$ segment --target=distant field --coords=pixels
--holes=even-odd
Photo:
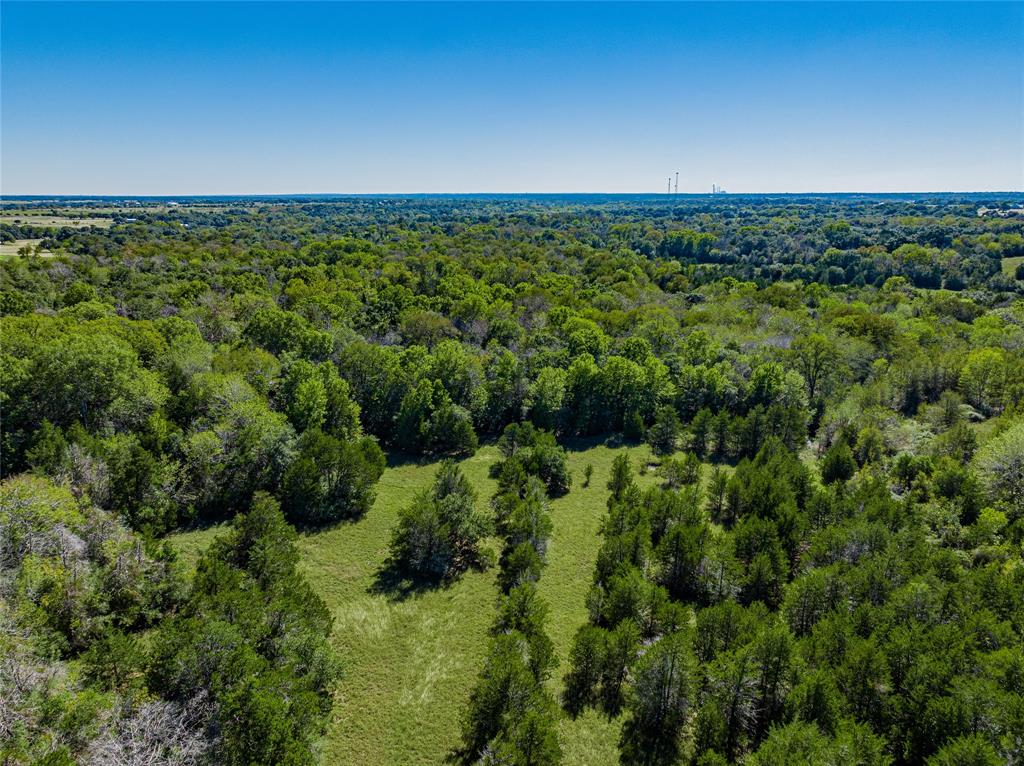
[[[146,213],[166,213],[172,211],[224,212],[242,207],[263,208],[278,206],[274,203],[264,202],[251,202],[243,200],[230,203],[204,203],[190,202],[174,205],[166,203],[156,203],[150,202],[139,205],[103,205],[93,204],[64,207],[50,205],[42,206],[27,206],[18,210],[11,206],[29,203],[25,200],[8,199],[4,201],[5,207],[0,210],[0,217],[15,216],[53,217],[79,219],[86,214],[99,217],[121,215],[131,217]]]
[[[37,214],[23,211],[0,213],[0,223],[49,227],[61,227],[84,228],[92,226],[103,228],[111,227],[113,220],[109,218],[76,217],[73,212],[65,215]]]
[[[304,571],[335,616],[334,640],[346,667],[320,760],[325,764],[377,765],[440,764],[459,739],[459,722],[484,657],[498,592],[495,582],[496,570],[468,573],[448,589],[430,590],[401,599],[375,591],[376,576],[385,561],[390,534],[400,508],[432,480],[437,463],[389,466],[378,485],[376,503],[362,520],[301,538]],[[591,582],[599,541],[598,531],[608,496],[606,485],[614,456],[621,449],[629,450],[636,468],[651,455],[646,446],[615,449],[593,443],[570,445],[569,460],[574,482],[569,494],[552,502],[554,530],[549,546],[548,565],[540,579],[540,590],[550,606],[548,629],[560,661],[551,684],[559,693],[573,634],[586,621],[585,596]],[[621,723],[591,711],[574,721],[564,718],[559,728],[567,766],[614,766],[618,760],[617,745]],[[478,491],[480,508],[485,508],[496,487],[487,470],[500,454],[489,445],[461,465]],[[219,530],[205,530],[177,535],[171,539],[190,566]],[[595,468],[590,488],[581,487],[583,468],[589,462]],[[651,473],[638,478],[644,488],[658,482]]]
[[[34,246],[43,240],[39,239],[22,239],[12,242],[0,243],[0,256],[18,256],[21,248],[27,245]],[[43,256],[49,256],[53,254],[48,251],[43,251],[39,254]]]
[[[1006,258],[1002,259],[1002,267],[1003,273],[1009,276],[1014,276],[1018,265],[1024,263],[1024,256],[1017,256],[1019,257]]]

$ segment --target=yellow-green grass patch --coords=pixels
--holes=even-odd
[[[1002,258],[1002,269],[1004,274],[1011,277],[1015,276],[1017,267],[1024,262],[1024,256],[1018,256],[1016,257]]]
[[[41,256],[52,256],[51,252],[47,250],[36,251],[35,249],[42,240],[40,239],[22,239],[11,242],[0,243],[0,256],[19,256],[23,255],[23,248],[30,248],[33,254],[37,254]]]

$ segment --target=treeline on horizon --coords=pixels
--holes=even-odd
[[[499,439],[503,455],[492,519],[474,514],[472,489],[450,463],[403,517],[392,546],[396,566],[438,581],[489,563],[477,543],[492,531],[504,542],[498,564],[503,592],[487,661],[468,706],[460,759],[468,763],[558,763],[556,720],[591,707],[623,721],[623,763],[777,763],[786,756],[812,763],[1003,763],[1019,754],[1024,726],[1024,269],[1004,271],[1003,259],[1024,257],[1024,222],[977,215],[977,205],[957,198],[916,201],[736,199],[724,203],[567,205],[467,199],[229,204],[219,207],[131,208],[108,229],[34,228],[27,221],[0,224],[0,239],[40,238],[48,254],[0,260],[0,472],[0,646],[10,660],[0,677],[5,759],[15,763],[115,762],[141,752],[169,763],[312,763],[343,660],[330,649],[331,616],[297,570],[293,526],[310,531],[365,515],[389,452],[445,459],[474,454],[482,440]],[[665,486],[641,494],[626,463],[616,463],[592,591],[557,701],[548,689],[555,666],[534,584],[544,570],[549,497],[573,491],[558,440],[606,435],[651,444]],[[220,521],[232,524],[188,577],[163,538],[172,531]]]

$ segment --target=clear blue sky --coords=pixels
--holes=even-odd
[[[1024,189],[1024,3],[563,4],[29,3],[2,3],[2,193],[126,194],[663,191],[667,175],[680,170],[679,191],[704,192],[715,182],[733,192],[1016,190]]]

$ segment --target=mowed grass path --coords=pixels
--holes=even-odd
[[[486,572],[470,571],[449,587],[420,591],[406,597],[380,589],[377,578],[386,562],[388,542],[400,508],[409,504],[415,493],[431,484],[438,463],[407,463],[389,466],[378,484],[376,501],[364,519],[300,538],[303,570],[335,616],[333,640],[343,660],[345,675],[337,690],[335,704],[322,749],[321,763],[360,766],[405,766],[411,764],[441,764],[459,740],[461,718],[484,658],[498,594],[495,566]],[[573,486],[569,494],[552,502],[553,533],[539,589],[550,607],[548,628],[560,661],[551,681],[552,691],[559,694],[574,633],[587,619],[585,602],[600,541],[598,532],[608,497],[606,486],[615,454],[626,448],[636,469],[650,457],[647,446],[613,448],[588,442],[568,444]],[[591,711],[574,721],[565,717],[559,728],[567,766],[611,766],[616,763],[620,724]],[[496,485],[487,472],[500,455],[494,446],[486,446],[460,465],[477,490],[481,509],[487,509]],[[193,561],[219,530],[203,530],[173,537],[185,561]],[[590,487],[582,487],[584,466],[594,464]],[[642,487],[653,485],[657,480],[650,473],[637,478]]]

